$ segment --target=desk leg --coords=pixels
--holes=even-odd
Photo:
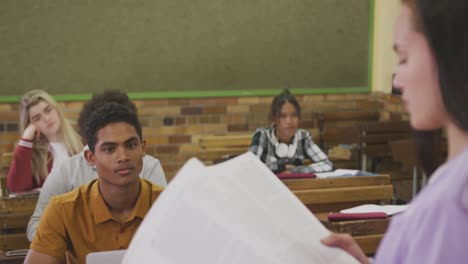
[[[423,171],[422,176],[421,185],[421,189],[426,186],[427,182],[427,176]]]
[[[368,155],[364,154],[363,153],[362,158],[361,170],[366,171],[367,171],[367,156]]]
[[[417,181],[418,183],[417,178],[417,167],[415,166],[413,166],[413,193],[412,198],[414,198],[417,192],[417,184],[418,186]]]

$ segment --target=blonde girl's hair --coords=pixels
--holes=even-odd
[[[29,109],[42,101],[50,105],[57,111],[60,121],[60,125],[58,133],[61,133],[65,145],[70,156],[74,155],[80,152],[83,146],[80,137],[71,124],[64,116],[63,110],[53,98],[46,92],[42,90],[31,90],[24,94],[21,99],[20,108],[20,129],[22,134],[30,122],[29,113]],[[47,165],[50,160],[48,156],[49,143],[46,137],[42,133],[39,139],[33,139],[32,175],[39,184],[41,178],[45,178],[48,174],[48,170]]]

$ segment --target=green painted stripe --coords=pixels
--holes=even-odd
[[[241,90],[215,91],[188,91],[166,92],[153,92],[131,93],[128,94],[130,98],[134,100],[149,99],[170,99],[193,98],[216,97],[227,97],[264,96],[270,96],[278,94],[282,89],[266,89],[264,90],[249,90],[251,91]],[[317,94],[328,94],[351,93],[365,93],[369,92],[368,87],[345,87],[341,88],[291,88],[290,91],[296,95]],[[92,94],[66,94],[62,95],[52,95],[58,101],[84,101],[90,99]],[[20,96],[2,96],[0,99],[0,103],[16,103],[20,101]]]
[[[0,103],[6,103],[19,102],[20,98],[20,96],[0,96]]]
[[[372,83],[373,79],[373,54],[374,38],[373,40],[374,34],[374,26],[375,20],[374,22],[375,10],[375,0],[370,0],[369,5],[370,10],[368,11],[370,12],[369,17],[369,31],[368,56],[368,71],[367,69],[368,75],[368,81],[367,85],[369,89],[369,91],[372,91],[373,87]]]

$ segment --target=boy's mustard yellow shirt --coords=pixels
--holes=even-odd
[[[161,192],[162,188],[144,179],[140,179],[140,193],[133,212],[124,223],[113,219],[100,193],[97,179],[66,194],[56,196],[51,199],[42,217],[35,236],[31,244],[31,249],[56,258],[62,261],[67,251],[71,259],[76,259],[77,263],[85,263],[87,254],[93,252],[126,249],[145,215]]]

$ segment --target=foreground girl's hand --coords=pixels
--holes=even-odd
[[[349,254],[356,258],[358,261],[364,264],[369,264],[369,261],[367,257],[362,250],[349,234],[345,234],[331,233],[329,236],[322,239],[321,242],[326,245],[330,247],[335,247],[340,248],[347,252]]]

